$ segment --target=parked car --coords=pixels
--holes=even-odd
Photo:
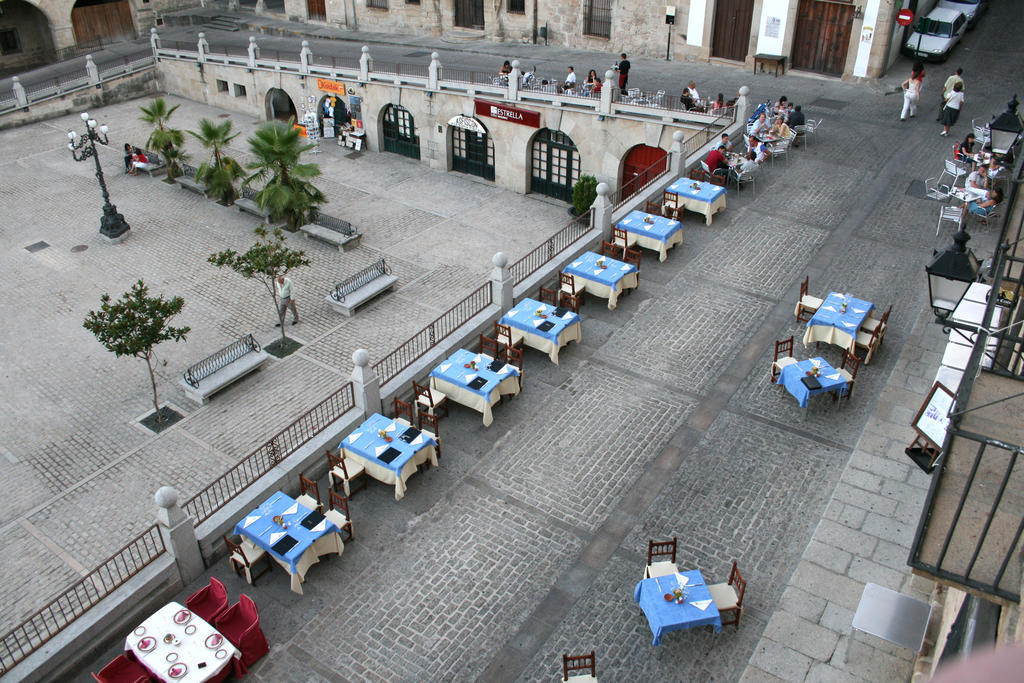
[[[966,29],[970,30],[974,27],[981,14],[987,9],[988,4],[988,0],[939,0],[936,7],[955,10],[963,12],[968,21]]]
[[[910,35],[904,45],[904,52],[913,58],[929,61],[945,61],[954,47],[961,39],[966,30],[967,18],[961,11],[942,8],[935,8],[924,17],[920,18],[915,29]]]

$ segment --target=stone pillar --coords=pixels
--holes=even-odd
[[[95,85],[98,89],[100,86],[100,79],[97,66],[95,64],[91,55],[86,55],[86,67],[89,83]]]
[[[353,386],[355,406],[363,410],[364,416],[368,418],[372,414],[382,410],[380,391],[380,379],[369,363],[369,353],[364,349],[357,349],[352,356],[354,367],[351,377]]]
[[[750,114],[750,104],[748,96],[750,91],[749,86],[741,86],[738,91],[738,97],[736,103],[736,121],[743,126],[741,133],[746,134],[746,121]]]
[[[257,0],[255,7],[255,12],[258,16],[265,12],[265,4],[264,0]]]
[[[157,57],[157,51],[161,48],[160,39],[156,28],[151,28],[150,33],[150,39],[151,47],[153,51],[155,57]]]
[[[27,108],[28,104],[27,96],[24,88],[20,82],[18,76],[12,76],[12,87],[18,106]]]
[[[250,69],[256,69],[256,62],[259,57],[259,48],[254,36],[249,36],[248,43],[248,65]]]
[[[372,68],[372,59],[369,53],[369,47],[365,45],[360,49],[362,53],[359,61],[360,67],[360,76],[359,78],[360,82],[365,83],[369,81],[369,73]]]
[[[187,584],[203,574],[205,567],[195,533],[193,521],[182,510],[178,505],[178,492],[170,486],[164,486],[157,491],[154,497],[159,508],[157,514],[157,524],[166,549],[174,557],[183,582]]]
[[[601,229],[602,240],[612,242],[612,221],[613,205],[610,200],[610,187],[603,182],[598,184],[596,189],[597,195],[592,205],[593,211],[593,227]]]
[[[206,54],[209,48],[204,32],[200,32],[198,35],[197,51],[198,49],[198,63],[203,64],[205,61]]]
[[[427,87],[428,91],[435,91],[439,90],[438,82],[441,76],[441,64],[439,58],[439,53],[433,52],[431,55],[431,61],[428,67],[428,83]]]
[[[309,42],[307,40],[303,40],[301,44],[300,57],[300,73],[305,74],[309,74],[309,68],[312,58],[312,52],[309,46]]]
[[[514,304],[513,288],[514,284],[512,275],[508,266],[508,258],[503,252],[496,252],[492,258],[493,269],[491,275],[492,302],[498,304],[503,312],[512,308]]]
[[[521,76],[521,72],[519,60],[513,60],[512,65],[512,70],[509,75],[508,88],[508,92],[507,96],[510,101],[517,101],[519,98],[518,94]]]
[[[604,79],[600,95],[600,101],[598,110],[601,115],[606,115],[611,113],[611,109],[613,90],[617,88],[616,81],[612,81],[615,77],[615,71],[609,69],[605,72]]]
[[[670,152],[669,172],[676,177],[683,177],[686,173],[686,156],[683,145],[685,135],[682,131],[678,130],[673,133],[673,141]]]

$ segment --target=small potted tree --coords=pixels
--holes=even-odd
[[[581,175],[574,186],[572,196],[573,204],[570,208],[570,214],[574,216],[578,216],[587,212],[595,200],[597,195],[597,179],[593,176],[585,174]]]

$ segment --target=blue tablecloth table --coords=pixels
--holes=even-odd
[[[530,298],[525,298],[501,317],[500,323],[514,328],[523,334],[523,343],[527,346],[548,353],[552,362],[558,364],[559,349],[571,341],[581,341],[581,319],[579,315],[567,309],[558,310],[562,315],[556,315],[556,307]],[[538,329],[542,326],[549,328],[544,330]],[[540,318],[538,311],[545,317]],[[550,327],[544,323],[551,323]]]
[[[627,234],[627,246],[635,245],[658,252],[660,261],[665,261],[667,257],[667,250],[683,242],[682,224],[680,221],[639,211],[633,211],[617,223],[616,227],[625,230]]]
[[[395,500],[402,500],[407,489],[406,481],[426,461],[437,467],[436,441],[401,421],[375,413],[365,420],[358,428],[342,439],[340,449],[345,457],[358,459],[364,466],[368,475],[381,482],[395,485]],[[400,437],[410,431],[408,442]],[[380,435],[381,430],[390,438],[390,442]]]
[[[608,310],[614,310],[620,293],[626,289],[636,288],[638,284],[638,270],[634,265],[592,252],[585,252],[564,268],[563,272],[573,274],[577,290],[581,288],[589,294],[608,299]],[[605,268],[599,267],[603,263]]]
[[[495,370],[489,367],[494,360],[485,354],[479,354],[461,348],[430,372],[431,387],[446,394],[449,399],[483,413],[483,426],[489,426],[493,423],[492,406],[499,401],[502,395],[517,395],[520,390],[518,369],[511,365],[503,363]],[[483,380],[479,387],[471,386],[479,377]],[[464,367],[471,363],[476,363],[476,369]]]
[[[325,518],[309,530],[300,524],[307,516],[314,513],[283,492],[278,491],[256,509],[248,514],[235,525],[234,532],[264,550],[291,575],[291,590],[302,595],[301,583],[308,568],[318,562],[319,556],[332,553],[341,554],[344,548],[338,527]],[[279,548],[274,546],[289,537],[297,542],[282,553]],[[273,516],[282,516],[286,529],[273,520]]]
[[[805,347],[814,342],[825,342],[839,346],[854,355],[856,350],[856,335],[865,318],[875,309],[872,303],[844,294],[831,292],[808,322],[803,341]]]
[[[836,391],[840,397],[847,393],[847,383],[840,373],[822,358],[811,358],[787,366],[782,369],[775,383],[784,385],[788,392],[796,398],[801,408],[806,408],[810,396],[822,393]],[[821,387],[812,391],[803,383],[803,379],[815,366],[819,369],[816,378]]]
[[[684,178],[679,178],[664,191],[664,204],[677,209],[685,209],[706,215],[706,225],[711,225],[713,215],[726,208],[726,189],[710,183]]]
[[[712,625],[717,633],[721,632],[722,626],[720,614],[712,599],[703,576],[699,570],[692,570],[676,574],[641,580],[634,589],[634,601],[638,603],[646,616],[654,636],[652,645],[656,646],[660,645],[662,635],[667,632],[688,629],[699,626]],[[685,599],[682,604],[666,601],[663,596],[681,586],[685,590]]]

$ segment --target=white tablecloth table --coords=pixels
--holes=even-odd
[[[438,466],[437,452],[434,441],[421,434],[411,443],[407,443],[399,438],[411,426],[403,420],[395,420],[375,413],[341,441],[341,448],[346,458],[356,458],[363,464],[368,475],[385,484],[393,484],[395,488],[395,500],[402,500],[407,489],[406,480],[418,471],[419,466],[428,461],[434,466]],[[404,451],[403,455],[388,463],[379,460],[375,455],[378,450],[383,451],[391,446]],[[378,433],[383,430],[392,441],[387,443]]]
[[[232,660],[241,658],[241,652],[211,625],[176,602],[170,602],[148,618],[127,637],[124,650],[132,652],[136,659],[160,680],[175,683],[196,683],[209,680],[231,665]],[[171,668],[185,666],[184,675],[171,676]],[[184,612],[188,614],[187,620],[183,616],[179,624],[174,615]],[[169,644],[164,640],[168,635],[174,639]],[[207,640],[216,646],[207,646]]]
[[[498,402],[502,395],[516,395],[520,392],[519,375],[517,370],[510,366],[504,372],[501,379],[494,373],[488,371],[484,368],[494,360],[485,354],[475,354],[461,348],[431,372],[430,381],[432,389],[445,393],[449,399],[482,413],[484,426],[490,426],[493,422],[492,406]],[[454,368],[458,375],[463,365],[474,360],[480,365],[478,370],[466,371],[474,377],[487,375],[488,386],[481,390],[487,392],[483,394],[471,390],[463,384],[458,384],[440,375]]]
[[[522,335],[524,345],[548,354],[551,361],[557,365],[560,348],[572,341],[580,342],[581,338],[581,319],[579,315],[566,309],[560,318],[556,313],[557,307],[529,298],[524,298],[521,302],[508,311],[499,321],[502,324],[511,326]],[[539,332],[537,325],[545,321],[536,315],[539,310],[556,325],[548,332]]]

